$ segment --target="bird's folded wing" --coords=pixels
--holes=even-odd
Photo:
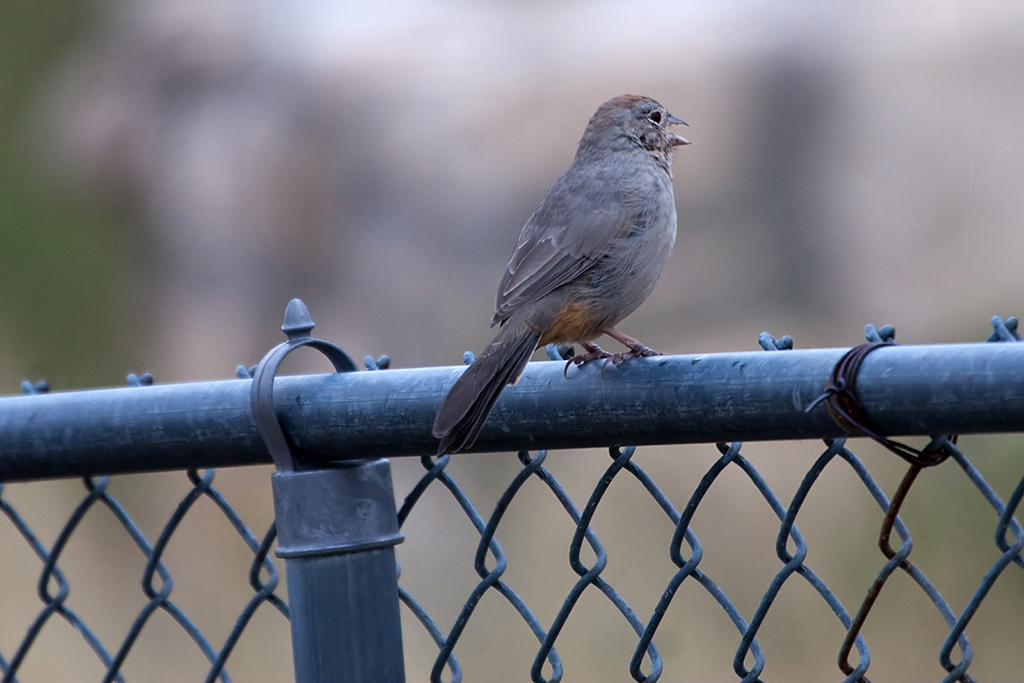
[[[492,325],[503,321],[518,309],[531,304],[584,273],[602,257],[613,240],[629,234],[639,216],[631,201],[623,201],[620,188],[607,187],[605,183],[591,182],[585,189],[567,184],[564,176],[550,191],[525,227],[498,290]],[[596,210],[580,211],[579,207],[602,207]]]

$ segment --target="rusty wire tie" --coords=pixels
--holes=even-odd
[[[878,348],[896,345],[891,341],[877,342],[868,342],[852,348],[837,362],[829,376],[824,392],[804,410],[808,413],[820,404],[824,402],[831,418],[851,436],[867,436],[912,465],[923,468],[940,464],[952,454],[945,443],[956,443],[956,435],[936,437],[921,450],[880,435],[865,413],[863,405],[857,393],[856,386],[858,372],[867,355]]]
[[[921,470],[940,464],[952,455],[950,444],[956,444],[957,435],[934,437],[922,450],[880,435],[867,416],[857,391],[857,375],[866,357],[877,348],[896,345],[894,341],[866,342],[852,348],[840,358],[829,375],[824,392],[806,408],[807,413],[824,401],[830,417],[851,436],[867,436],[909,463],[910,467],[888,507],[879,535],[878,546],[890,564],[896,558],[896,565],[884,568],[874,580],[846,634],[838,656],[840,669],[849,676],[855,670],[848,661],[854,643],[883,587],[896,566],[903,570],[927,593],[926,587],[919,580],[917,568],[905,557],[910,553],[896,550],[890,544],[891,534],[900,510]],[[964,673],[958,680],[969,683],[972,679]],[[861,683],[869,683],[865,675],[860,677]]]

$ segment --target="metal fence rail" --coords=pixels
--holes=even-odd
[[[13,681],[43,627],[56,615],[74,626],[105,668],[105,681],[123,681],[122,665],[153,613],[162,609],[191,638],[210,664],[206,680],[229,681],[226,666],[242,632],[264,602],[287,617],[270,551],[275,543],[286,564],[296,676],[299,681],[404,681],[399,601],[418,619],[439,650],[429,679],[462,680],[455,652],[483,595],[493,590],[508,602],[538,640],[530,676],[533,681],[559,681],[564,671],[556,646],[568,618],[587,590],[604,596],[636,634],[635,654],[611,677],[655,682],[664,672],[657,631],[684,581],[693,581],[723,609],[737,631],[733,670],[738,681],[760,681],[766,656],[756,637],[786,582],[806,581],[848,634],[836,647],[843,681],[866,681],[871,652],[861,631],[885,582],[900,569],[920,587],[949,631],[937,655],[947,681],[968,681],[973,656],[966,629],[991,589],[1011,563],[1024,569],[1024,531],[1014,516],[1024,494],[1024,476],[1004,503],[949,434],[1024,431],[1024,343],[872,348],[853,371],[859,423],[886,435],[934,436],[921,457],[907,454],[911,467],[891,501],[847,443],[832,413],[849,403],[815,404],[846,349],[791,350],[792,340],[761,336],[763,352],[646,358],[605,369],[594,363],[563,373],[564,362],[532,363],[518,384],[504,391],[474,451],[518,450],[521,466],[492,511],[480,512],[449,472],[450,455],[434,459],[430,427],[436,407],[460,370],[456,367],[359,372],[343,350],[310,336],[312,324],[300,303],[292,302],[285,317],[288,340],[252,369],[239,368],[240,380],[159,386],[146,377],[129,377],[130,388],[49,394],[44,386],[25,385],[26,396],[0,398],[0,482],[85,476],[86,494],[48,549],[0,489],[0,509],[43,564],[37,588],[43,605],[15,651],[0,651],[2,681]],[[947,460],[957,466],[998,515],[994,538],[999,554],[966,604],[955,608],[910,560],[911,536],[898,513],[921,469]],[[254,593],[224,644],[212,644],[171,598],[173,580],[161,557],[187,511],[201,498],[212,500],[254,555],[248,577]],[[844,605],[806,562],[807,546],[795,523],[808,494],[830,462],[846,463],[885,515],[879,541],[883,564],[860,606]],[[689,522],[718,477],[732,467],[742,472],[780,521],[775,551],[781,564],[753,613],[745,615],[702,567],[703,549]],[[141,583],[147,602],[120,644],[104,643],[67,604],[69,585],[59,562],[84,515],[96,505],[110,510],[147,560]],[[472,563],[479,578],[453,623],[440,625],[398,581],[393,547],[403,539],[400,530],[430,486],[447,491],[480,535]],[[578,578],[552,622],[545,624],[503,578],[508,560],[494,536],[505,513],[528,480],[540,480],[576,526],[568,557]],[[608,559],[591,521],[610,485],[623,476],[635,478],[676,528],[666,551],[676,568],[652,614],[638,614],[603,575]],[[155,541],[148,540],[118,501],[107,492],[109,474],[186,469],[192,487]],[[720,455],[687,499],[672,501],[634,459],[637,444],[716,443]],[[211,467],[272,462],[276,523],[258,539],[215,486]],[[789,502],[781,499],[743,453],[741,441],[824,438],[823,450]],[[586,501],[575,501],[545,466],[546,448],[609,446],[612,461]],[[274,378],[283,356],[305,345],[327,354],[338,374]],[[419,456],[425,472],[396,508],[386,457]],[[1015,319],[994,319],[990,341],[1020,342]],[[892,340],[893,331],[868,327],[868,341]],[[383,370],[389,362],[366,358],[367,370]]]

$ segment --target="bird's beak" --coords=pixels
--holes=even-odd
[[[673,146],[679,146],[691,144],[690,141],[683,137],[668,133],[667,135],[669,143]],[[679,124],[687,126],[689,125],[683,120],[669,113],[667,121],[668,125],[677,125]]]

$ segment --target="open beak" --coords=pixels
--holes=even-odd
[[[683,137],[669,133],[667,134],[669,142],[673,146],[678,146],[691,144],[690,141]],[[688,124],[683,120],[670,113],[666,122],[670,125],[680,125],[688,126]]]

